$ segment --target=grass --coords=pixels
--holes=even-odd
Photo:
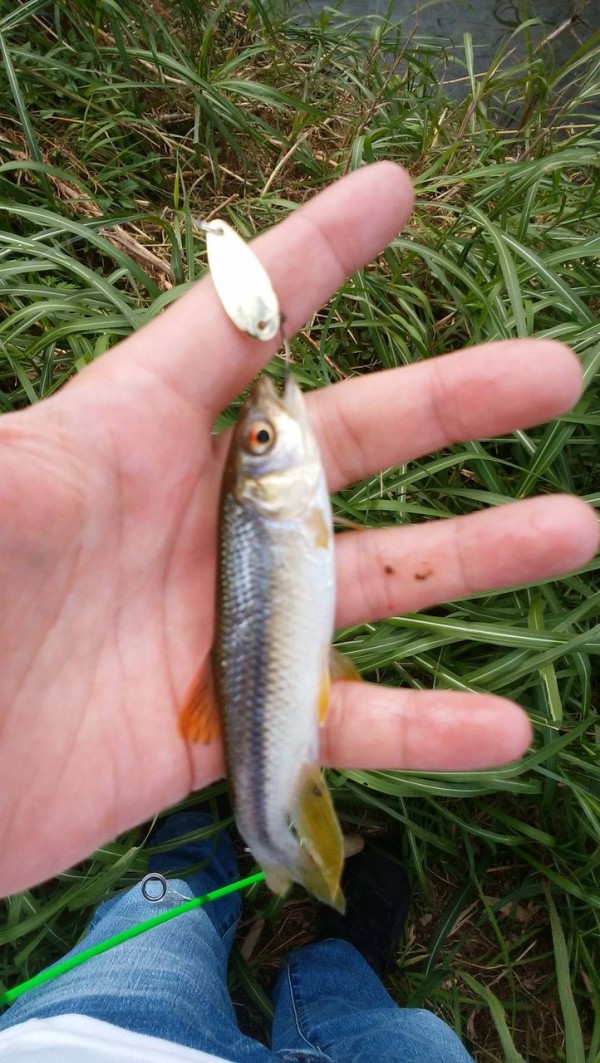
[[[376,19],[359,26],[343,16],[301,24],[283,20],[265,1],[192,3],[25,0],[1,17],[0,224],[0,410],[10,411],[40,400],[175,298],[205,270],[204,248],[191,219],[219,211],[247,235],[263,230],[339,174],[379,158],[396,158],[409,168],[417,187],[418,207],[409,228],[372,265],[349,281],[294,343],[298,375],[307,387],[320,387],[348,375],[402,365],[485,340],[534,334],[559,338],[575,347],[586,370],[586,392],[575,411],[542,428],[458,446],[355,485],[334,500],[341,513],[371,526],[451,516],[539,493],[569,490],[598,505],[600,327],[597,118],[591,105],[600,83],[600,40],[588,37],[562,68],[528,22],[516,34],[524,59],[507,48],[486,72],[477,71],[471,40],[464,38],[463,101],[449,100],[440,81],[448,61],[442,44]],[[600,637],[597,559],[567,578],[449,603],[442,607],[340,632],[339,641],[369,679],[405,685],[487,690],[515,698],[528,708],[536,730],[535,747],[518,763],[497,771],[439,776],[384,772],[331,773],[339,814],[408,863],[415,888],[409,931],[389,986],[403,1004],[432,1007],[454,1025],[478,1060],[593,1062],[600,1057],[598,660]],[[7,900],[0,935],[0,983],[10,986],[60,956],[80,936],[97,901],[137,881],[147,866],[144,828],[121,837],[51,883]],[[258,888],[248,896],[232,982],[267,1012],[265,988],[286,949],[309,938],[314,910],[299,892],[283,906]]]

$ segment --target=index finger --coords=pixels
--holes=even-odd
[[[381,162],[362,168],[331,185],[251,244],[269,274],[285,318],[287,336],[299,330],[353,272],[363,266],[387,246],[402,227],[412,209],[413,191],[406,170],[392,162]],[[244,388],[281,345],[277,340],[265,343],[251,339],[239,331],[228,318],[217,297],[211,279],[207,275],[159,317],[120,344],[102,359],[104,371],[125,372],[141,364],[163,378],[165,384],[207,412],[212,420]]]

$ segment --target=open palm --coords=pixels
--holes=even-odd
[[[220,743],[189,748],[178,735],[177,716],[190,684],[209,654],[213,635],[218,496],[227,438],[210,435],[216,414],[245,386],[274,351],[240,335],[225,316],[207,278],[160,317],[95,363],[49,401],[0,421],[0,499],[2,515],[0,653],[0,772],[3,799],[0,812],[0,891],[7,893],[34,883],[78,860],[104,841],[220,776],[224,769]],[[366,474],[461,439],[496,434],[548,419],[572,405],[580,390],[580,371],[575,357],[558,343],[511,341],[336,385],[311,396],[311,411],[332,490]],[[440,602],[466,593],[564,572],[588,560],[598,543],[594,515],[581,501],[562,496],[533,500],[425,527],[343,534],[338,551],[338,622],[344,625]],[[337,683],[322,743],[322,762],[344,766],[444,769],[479,768],[520,755],[530,740],[529,722],[519,708],[497,697],[439,692],[421,693]],[[349,275],[385,246],[404,222],[413,200],[405,173],[390,163],[359,171],[326,191],[254,244],[275,283],[290,331],[299,327]]]

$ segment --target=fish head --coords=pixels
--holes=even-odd
[[[302,393],[292,377],[288,376],[283,392],[279,394],[269,377],[263,375],[253,386],[243,407],[234,432],[230,453],[229,488],[240,504],[250,503],[262,516],[277,520],[292,519],[302,514],[311,502],[322,475],[322,470],[318,447],[310,426]]]

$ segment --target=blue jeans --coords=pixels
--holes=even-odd
[[[291,952],[278,978],[274,994],[274,1016],[271,1050],[239,1031],[226,983],[227,960],[242,906],[240,893],[234,893],[185,914],[111,950],[19,998],[0,1018],[0,1030],[30,1020],[74,1012],[221,1056],[236,1063],[388,1063],[473,1063],[452,1030],[430,1012],[398,1008],[362,955],[347,942],[332,938]],[[144,899],[139,885],[98,907],[84,941],[71,951],[75,953],[152,916],[239,877],[233,845],[225,831],[216,838],[194,842],[151,857],[150,870],[165,874],[179,871],[212,856],[206,867],[184,879],[171,879],[164,901],[151,903]],[[169,818],[152,839],[156,845],[209,824],[210,816],[197,812],[185,812]]]

